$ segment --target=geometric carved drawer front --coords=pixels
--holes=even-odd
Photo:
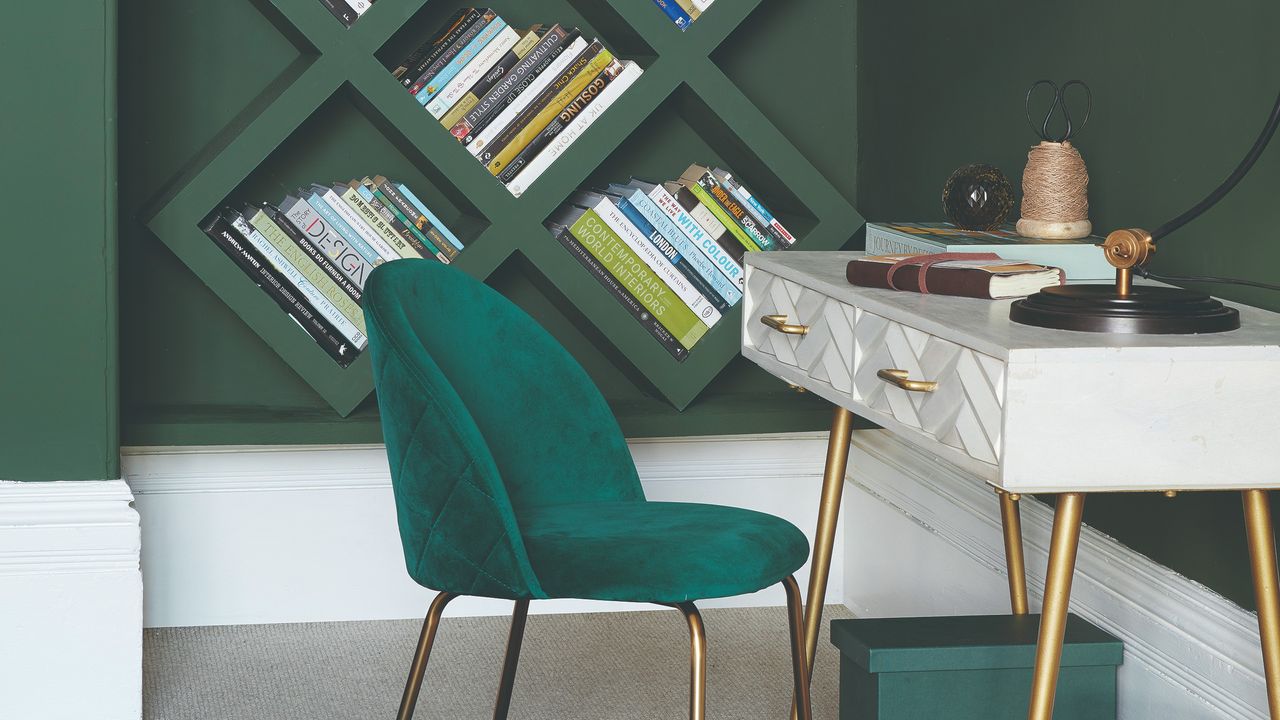
[[[744,341],[750,346],[786,364],[800,369],[813,379],[821,381],[844,393],[852,392],[854,308],[796,283],[754,269],[748,276],[748,292],[749,304],[746,308]],[[762,324],[759,319],[766,315],[785,315],[788,323],[807,325],[809,329],[806,335],[783,334]]]
[[[1005,362],[860,309],[855,320],[854,398],[867,406],[891,416],[902,424],[918,429],[939,441],[986,463],[999,464],[1005,377]],[[937,382],[934,392],[912,392],[897,387],[876,376],[880,369],[906,370],[910,379]]]

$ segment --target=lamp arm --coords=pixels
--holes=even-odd
[[[1211,193],[1207,197],[1185,212],[1160,226],[1149,235],[1152,243],[1177,230],[1206,211],[1218,202],[1239,183],[1251,169],[1274,135],[1280,123],[1280,95],[1278,95],[1275,104],[1265,125],[1252,147],[1234,171]]]

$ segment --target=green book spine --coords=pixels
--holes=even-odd
[[[318,265],[287,236],[260,208],[249,219],[250,224],[256,229],[287,259],[292,263],[305,278],[349,320],[363,333],[367,335],[365,319],[361,307],[327,275],[322,268]]]
[[[417,259],[421,257],[407,242],[390,227],[380,215],[361,198],[356,190],[350,187],[335,187],[335,192],[341,189],[345,191],[340,194],[343,201],[347,203],[359,216],[375,232],[403,258]]]
[[[760,247],[746,232],[716,201],[701,185],[695,182],[681,183],[690,190],[694,195],[730,232],[748,251],[761,251]]]
[[[685,348],[691,349],[709,329],[632,250],[608,227],[594,210],[588,210],[569,228],[572,234],[632,295],[668,329]]]
[[[380,189],[374,191],[374,195],[414,236],[428,250],[443,262],[448,263],[450,259],[442,254],[438,246],[413,223]]]

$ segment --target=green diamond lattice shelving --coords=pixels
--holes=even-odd
[[[540,225],[579,185],[638,176],[674,177],[690,162],[717,162],[733,169],[790,225],[805,249],[834,249],[844,244],[862,222],[856,211],[717,66],[710,56],[760,5],[762,0],[720,3],[682,34],[647,0],[517,0],[497,10],[517,26],[536,20],[582,21],[584,33],[596,33],[620,55],[640,62],[646,73],[520,199],[514,198],[415,102],[384,66],[398,59],[408,41],[428,34],[457,4],[434,0],[379,0],[352,29],[343,29],[317,0],[258,0],[262,15],[298,48],[298,58],[243,110],[169,187],[147,222],[151,230],[339,414],[348,415],[373,389],[367,352],[347,369],[340,368],[201,233],[197,223],[213,209],[228,201],[276,200],[296,185],[381,172],[407,182],[459,235],[467,246],[454,265],[482,280],[519,254],[557,290],[568,315],[595,328],[606,353],[625,363],[677,409],[684,409],[739,352],[741,303],[695,346],[685,363],[676,363]]]

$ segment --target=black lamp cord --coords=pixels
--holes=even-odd
[[[1252,168],[1280,126],[1280,94],[1278,96],[1267,121],[1254,144],[1235,170],[1212,192],[1204,199],[1184,213],[1165,223],[1152,232],[1153,243],[1179,229],[1202,214],[1218,202],[1239,183]],[[1144,267],[1136,267],[1136,271],[1143,277],[1168,282],[1182,281],[1233,284],[1280,291],[1280,284],[1267,283],[1256,281],[1208,276],[1190,276],[1157,274]]]

